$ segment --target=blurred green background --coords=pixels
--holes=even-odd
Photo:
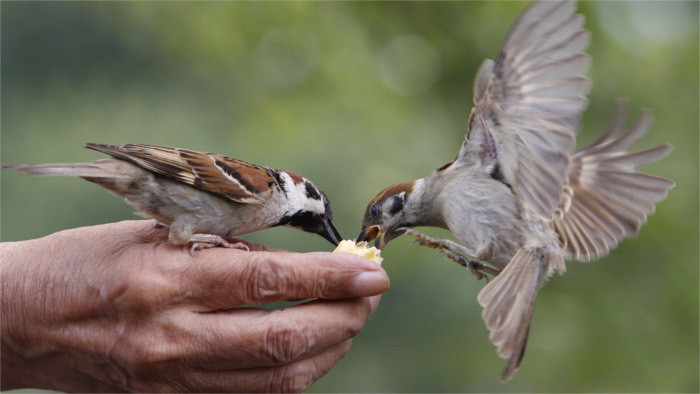
[[[511,24],[526,2],[352,3],[285,2],[281,3],[97,2],[1,2],[2,66],[2,162],[73,162],[102,158],[101,154],[81,148],[85,142],[161,144],[214,152],[306,175],[327,192],[334,208],[336,223],[346,238],[356,237],[366,202],[387,184],[423,177],[455,156],[462,141],[472,97],[472,79],[483,58],[493,57]],[[526,356],[514,380],[503,384],[498,381],[503,363],[489,341],[475,296],[484,284],[434,250],[409,245],[410,239],[401,236],[384,250],[385,265],[393,284],[345,359],[309,390],[315,392],[469,391],[608,392],[698,392],[698,105],[698,2],[586,2],[578,6],[593,34],[590,106],[585,115],[580,145],[591,141],[601,132],[612,113],[615,97],[629,97],[633,117],[645,106],[654,110],[655,124],[638,149],[669,142],[676,147],[669,158],[646,168],[647,172],[673,179],[677,184],[635,240],[626,240],[608,258],[589,264],[570,262],[565,277],[552,277],[538,296]],[[64,229],[134,218],[130,207],[98,187],[80,179],[40,178],[3,170],[1,240],[10,241],[39,237]],[[248,236],[251,240],[298,251],[329,250],[331,246],[319,237],[280,227]],[[426,228],[427,233],[443,237],[448,233]]]

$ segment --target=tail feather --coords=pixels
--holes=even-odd
[[[559,212],[552,219],[552,225],[559,235],[566,252],[566,257],[582,261],[588,261],[604,256],[624,238],[636,235],[649,214],[654,213],[655,203],[665,198],[669,190],[675,185],[674,181],[634,171],[639,167],[658,161],[670,153],[672,147],[667,144],[637,152],[629,153],[629,149],[645,135],[651,123],[652,116],[649,111],[644,111],[628,131],[616,138],[624,119],[624,103],[619,103],[615,116],[603,135],[592,144],[572,156],[567,182],[568,193],[562,203]]]
[[[112,171],[100,165],[100,161],[85,163],[68,163],[46,164],[0,164],[1,168],[9,168],[34,175],[53,176],[72,176],[96,178],[128,178],[127,174],[122,174]]]
[[[532,313],[536,296],[548,274],[551,264],[556,264],[556,257],[552,257],[543,247],[535,246],[525,246],[518,251],[501,273],[497,276],[480,291],[477,300],[483,308],[482,316],[490,332],[490,341],[497,346],[499,356],[507,360],[502,375],[502,380],[508,380],[513,376],[520,364],[524,355]]]

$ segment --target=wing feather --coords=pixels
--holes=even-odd
[[[260,194],[268,190],[270,185],[274,183],[274,179],[267,168],[239,160],[219,155],[177,148],[149,145],[134,144],[116,145],[108,145],[89,143],[85,147],[105,153],[117,158],[129,161],[153,172],[190,185],[197,188],[220,195],[235,202],[248,203],[261,203],[262,199]]]
[[[637,168],[654,162],[666,156],[672,150],[668,144],[632,153],[627,151],[646,134],[653,120],[650,111],[643,111],[627,132],[616,138],[622,128],[626,105],[619,102],[616,114],[603,134],[590,145],[573,155],[567,179],[567,186],[571,191],[570,201],[563,201],[558,211],[551,220],[552,226],[559,235],[567,257],[582,261],[589,261],[604,256],[624,238],[636,235],[649,214],[654,212],[656,203],[664,198],[675,183],[667,179],[637,172]]]
[[[484,168],[494,168],[494,163],[488,161],[495,157],[499,169],[525,209],[544,218],[549,218],[559,204],[569,165],[569,156],[573,151],[582,113],[588,103],[586,96],[591,82],[584,76],[589,64],[588,56],[584,52],[590,41],[589,33],[582,29],[585,17],[574,14],[577,4],[573,1],[541,1],[534,3],[521,14],[507,36],[495,61],[486,60],[478,72],[474,87],[475,110],[468,134],[457,160],[473,161],[474,155],[483,157]],[[482,153],[485,140],[494,140],[495,152]]]

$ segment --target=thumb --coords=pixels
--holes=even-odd
[[[206,253],[196,254],[183,278],[189,278],[188,288],[193,289],[193,298],[209,307],[223,307],[247,304],[264,304],[282,300],[314,298],[329,299],[363,297],[377,295],[387,290],[389,286],[389,278],[380,266],[369,260],[352,254],[323,252],[303,253],[248,252],[235,250],[211,249]]]

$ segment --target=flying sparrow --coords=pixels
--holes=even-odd
[[[62,164],[2,164],[2,166],[37,175],[62,175],[77,176],[99,185],[116,195],[124,197],[126,202],[134,207],[139,215],[156,219],[160,223],[169,227],[169,241],[176,245],[192,244],[191,251],[217,246],[246,248],[243,243],[228,243],[231,237],[275,226],[287,226],[318,234],[337,246],[341,237],[333,222],[330,204],[325,194],[307,179],[290,171],[278,170],[219,155],[177,148],[135,144],[107,145],[88,143],[85,147],[105,153],[114,157],[86,163]]]
[[[405,232],[414,236],[421,245],[437,248],[472,271],[480,279],[496,275],[479,293],[478,298],[490,336],[501,357],[507,359],[502,378],[510,379],[522,361],[535,298],[544,281],[555,271],[561,274],[565,271],[564,259],[588,261],[604,256],[624,238],[637,234],[646,217],[674,185],[672,181],[634,171],[639,167],[659,160],[670,152],[671,146],[664,145],[634,153],[627,152],[647,131],[651,122],[650,112],[645,110],[627,132],[618,137],[625,115],[624,105],[620,104],[608,128],[589,146],[574,153],[575,137],[579,130],[581,114],[586,109],[589,80],[584,76],[590,59],[583,53],[589,42],[589,32],[583,30],[584,16],[575,14],[576,3],[572,1],[542,1],[530,5],[515,22],[495,60],[484,60],[474,82],[474,106],[469,117],[468,132],[456,158],[422,179],[388,186],[367,205],[358,241],[375,239],[378,248]],[[432,226],[448,229],[462,243],[432,238],[413,230],[413,226]]]

